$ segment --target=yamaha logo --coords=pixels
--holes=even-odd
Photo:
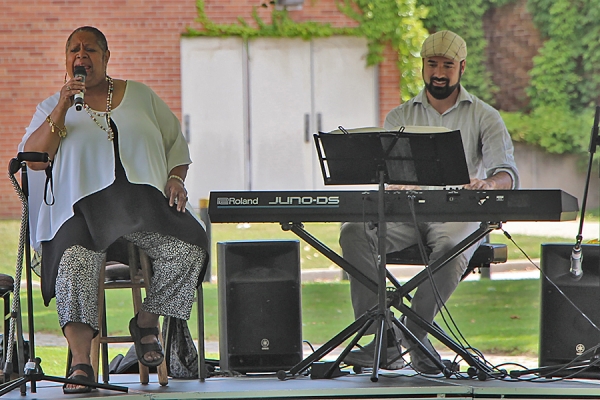
[[[267,338],[263,338],[261,341],[261,349],[264,350],[269,350],[270,343],[268,339]]]

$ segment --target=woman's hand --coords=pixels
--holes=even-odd
[[[169,200],[169,206],[175,206],[178,212],[184,212],[187,201],[188,201],[187,192],[184,185],[183,179],[179,180],[171,175],[167,181],[165,188],[165,192]]]
[[[85,84],[80,77],[76,77],[71,79],[64,84],[60,91],[59,104],[64,110],[68,109],[73,105],[74,101],[74,95],[81,92],[85,92]]]

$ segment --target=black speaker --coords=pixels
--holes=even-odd
[[[539,366],[550,366],[568,363],[588,349],[600,343],[600,333],[559,291],[557,287],[596,325],[600,327],[600,246],[595,244],[582,244],[583,263],[582,268],[583,274],[580,280],[573,279],[570,274],[570,261],[573,244],[542,244],[541,269],[556,286],[552,285],[548,280],[541,276],[541,308],[540,329]]]
[[[220,369],[242,373],[253,372],[272,372],[289,369],[302,360],[301,285],[299,240],[278,240],[276,241],[233,241],[217,243],[217,252],[219,308],[219,329]]]

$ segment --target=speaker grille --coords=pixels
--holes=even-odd
[[[540,329],[539,366],[549,366],[568,363],[584,351],[600,343],[600,334],[585,317],[562,296],[556,288],[542,276],[541,281],[541,308]],[[573,279],[569,274],[570,266],[570,260],[573,244],[542,244],[541,269],[571,301],[596,325],[600,327],[600,253],[598,245],[583,245],[583,275],[579,281]]]
[[[299,241],[263,241],[221,242],[217,243],[218,257],[219,324],[220,332],[220,369],[244,373],[249,372],[271,372],[290,368],[302,360],[300,260]]]

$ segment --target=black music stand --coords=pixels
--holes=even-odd
[[[334,134],[321,133],[314,136],[325,184],[330,185],[365,184],[378,184],[378,252],[379,258],[378,279],[376,287],[378,298],[377,311],[371,310],[357,320],[354,328],[349,327],[344,333],[344,339],[355,333],[357,328],[358,333],[336,362],[336,367],[364,334],[373,321],[377,321],[377,333],[375,339],[375,351],[371,381],[378,381],[378,370],[381,358],[387,359],[386,348],[382,344],[385,340],[387,320],[386,261],[386,251],[385,238],[387,234],[385,214],[385,184],[397,184],[441,186],[466,184],[470,182],[460,131],[455,131],[428,133],[408,133],[403,128],[398,131],[380,131],[353,133],[343,130],[343,134]],[[404,333],[409,337],[444,370],[444,366],[411,333],[400,326]]]
[[[424,133],[414,133],[406,132],[403,127],[400,131],[379,131],[355,133],[350,132],[341,134],[329,133],[314,134],[315,143],[324,179],[325,185],[381,184],[383,171],[383,183],[428,186],[462,185],[470,182],[460,131],[455,131]]]

